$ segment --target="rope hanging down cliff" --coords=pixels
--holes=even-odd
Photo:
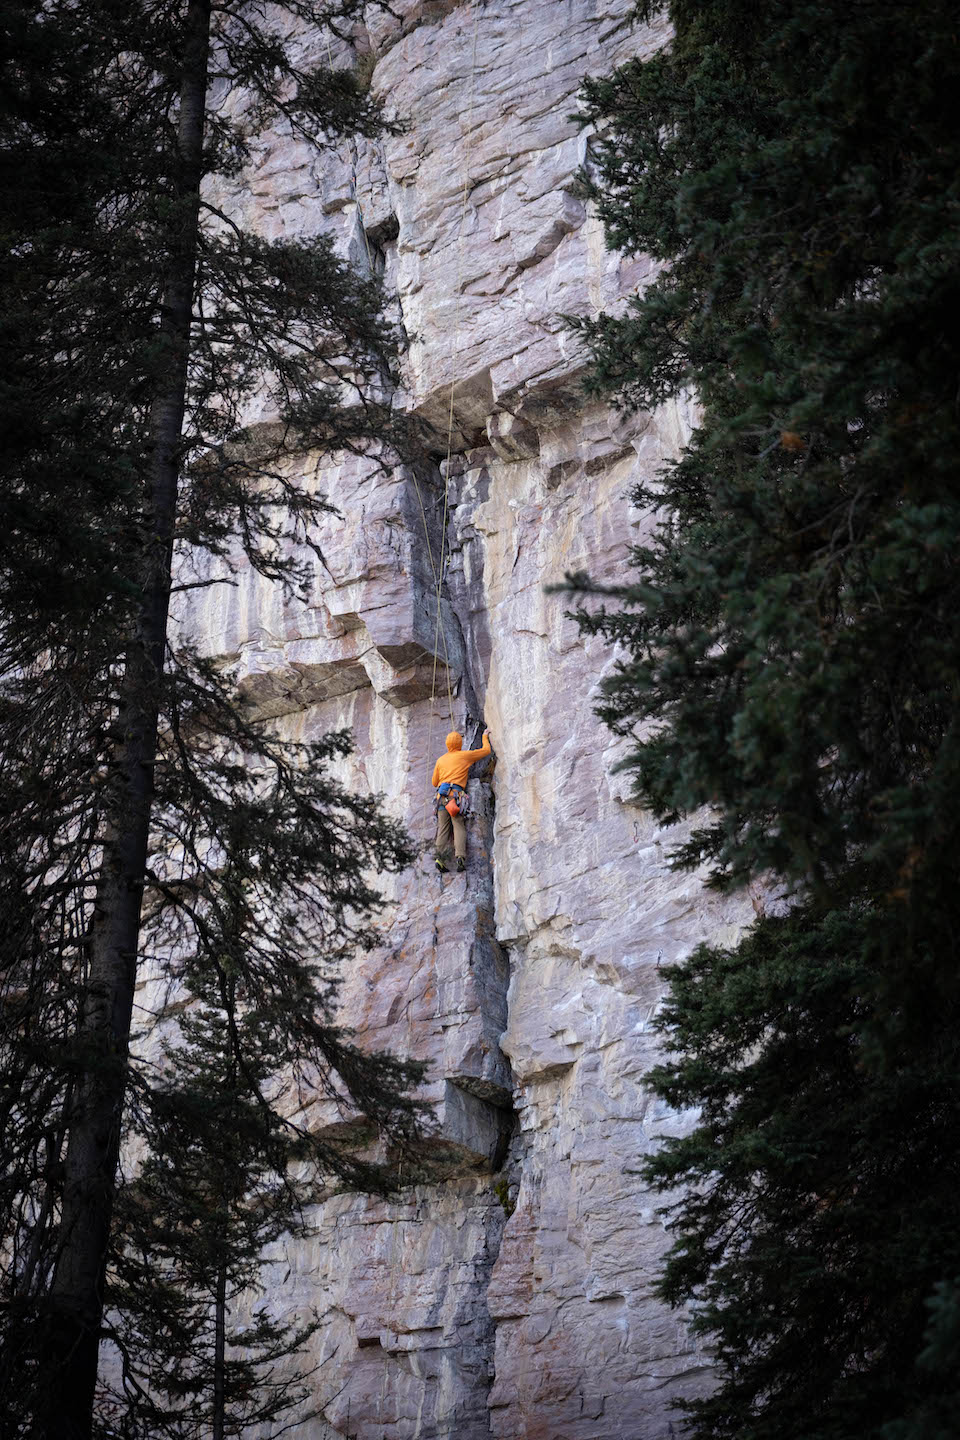
[[[462,169],[463,176],[457,236],[457,256],[453,346],[452,350],[445,463],[443,467],[444,484],[440,555],[439,565],[435,564],[419,482],[414,470],[414,480],[435,587],[435,625],[427,754],[432,757],[439,648],[442,640],[447,682],[447,704],[449,723],[453,727],[452,683],[445,629],[442,625],[441,599],[446,559],[446,533],[449,509],[449,476],[453,442],[454,407],[460,339],[460,320],[464,224],[470,187],[468,164],[472,147],[472,123],[474,108],[479,20],[479,5],[474,3],[468,100],[464,130],[465,145]],[[421,831],[424,827],[428,802],[425,792],[421,816]],[[422,870],[418,867],[417,890],[417,905],[418,909]]]
[[[463,129],[465,145],[462,166],[462,180],[458,221],[454,322],[448,409],[445,463],[443,467],[443,502],[439,564],[435,558],[419,479],[414,468],[413,477],[434,586],[435,620],[428,734],[428,754],[432,756],[439,657],[442,644],[446,676],[448,723],[454,724],[451,669],[445,628],[442,623],[442,592],[447,560],[446,538],[449,515],[449,479],[453,448],[457,370],[460,347],[464,225],[470,190],[469,161],[473,143],[473,121],[476,81],[480,4],[474,3],[467,107]],[[370,270],[373,264],[354,166],[352,176],[354,197]]]
[[[463,237],[466,210],[470,189],[469,160],[473,142],[472,125],[474,106],[479,20],[479,5],[473,7],[474,17],[467,117],[464,128],[465,144],[463,163],[463,177],[457,241],[457,262],[455,296],[454,337],[451,365],[446,453],[443,471],[444,491],[439,572],[437,580],[433,678],[431,700],[435,698],[438,642],[441,625],[441,593],[445,564],[445,548],[449,501],[449,480],[454,422],[454,403],[457,380],[457,363],[459,355],[462,278]],[[449,664],[447,664],[447,683],[449,720],[453,722],[453,711]],[[432,753],[432,743],[428,748],[428,753]]]
[[[473,23],[467,109],[464,127],[465,147],[463,162],[463,177],[458,225],[453,350],[452,348],[445,463],[443,467],[444,487],[439,566],[435,561],[423,499],[416,470],[413,476],[435,590],[435,623],[431,685],[431,732],[428,742],[428,753],[432,753],[433,708],[436,698],[439,649],[442,643],[447,677],[448,719],[453,724],[452,686],[446,634],[442,622],[442,590],[446,560],[446,532],[449,510],[449,475],[453,441],[457,361],[459,356],[463,245],[463,231],[470,186],[468,163],[472,146],[472,120],[474,108],[480,4],[474,3],[473,8]],[[367,257],[368,269],[373,270],[373,259],[358,189],[355,163],[352,168],[353,193]],[[333,68],[332,46],[328,35],[327,43],[329,65]]]

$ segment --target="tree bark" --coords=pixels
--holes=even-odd
[[[229,1218],[242,1197],[242,1192],[235,1195],[233,1177],[224,1170],[219,1201],[223,1218],[223,1230],[218,1236],[219,1253],[214,1302],[214,1341],[213,1406],[211,1440],[224,1440],[226,1409],[226,1332],[227,1310],[227,1265]],[[236,1096],[237,1068],[232,1052],[227,1066],[226,1085],[227,1093],[232,1097]],[[235,1000],[235,983],[233,977],[225,977],[221,982],[228,998],[229,1014],[233,1016]],[[239,1124],[231,1109],[231,1117],[234,1123],[234,1134]]]
[[[225,1432],[226,1380],[225,1351],[226,1347],[227,1269],[225,1259],[221,1259],[217,1274],[215,1302],[214,1368],[213,1383],[213,1408],[211,1440],[223,1440]]]
[[[90,964],[80,1028],[82,1078],[69,1116],[60,1247],[51,1287],[51,1305],[36,1434],[47,1440],[90,1440],[103,1308],[106,1260],[120,1146],[121,1120],[127,1082],[129,1042],[153,794],[153,777],[166,640],[197,251],[210,29],[210,0],[189,0],[185,18],[173,207],[159,336],[165,363],[150,416],[150,455],[143,532],[143,601],[125,658],[119,717],[123,738],[116,755],[101,873],[90,939]]]

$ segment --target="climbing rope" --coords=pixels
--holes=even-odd
[[[443,504],[439,563],[435,560],[421,488],[415,466],[412,471],[435,590],[435,622],[427,751],[428,759],[433,756],[433,732],[437,692],[437,673],[441,643],[445,665],[449,723],[453,725],[452,682],[446,632],[442,624],[442,592],[446,562],[446,536],[449,513],[449,481],[452,456],[458,359],[459,355],[463,260],[463,232],[470,189],[469,162],[472,140],[480,5],[475,1],[473,8],[473,28],[467,114],[464,128],[465,142],[462,186],[458,225],[454,329],[447,423],[446,456],[443,468]],[[352,169],[353,193],[367,256],[368,268],[373,272],[373,260],[359,193],[355,154]],[[390,1275],[389,1298],[392,1303],[396,1292],[397,1240],[395,1219],[390,1230]],[[377,1411],[377,1422],[381,1427],[388,1371],[388,1357],[385,1349]],[[419,912],[423,866],[418,866],[414,914]],[[327,44],[331,70],[333,58],[328,35]],[[402,1156],[400,1162],[400,1181],[402,1185]],[[425,792],[424,811],[427,804]]]
[[[435,600],[435,624],[430,711],[428,729],[428,759],[433,753],[433,734],[440,642],[442,637],[446,674],[449,723],[453,724],[452,684],[445,630],[441,623],[442,588],[446,563],[446,536],[449,511],[449,485],[455,410],[454,406],[457,381],[457,362],[459,357],[464,225],[470,189],[469,161],[473,140],[473,125],[479,22],[479,6],[476,2],[473,6],[473,27],[467,113],[464,128],[465,145],[463,161],[463,180],[458,225],[454,328],[447,423],[446,455],[443,471],[444,486],[439,566],[434,564],[419,486],[414,475],[436,587]]]
[[[432,700],[436,690],[437,643],[441,614],[440,608],[441,592],[445,566],[445,548],[449,501],[449,482],[454,422],[454,403],[457,380],[457,363],[459,354],[462,283],[463,231],[470,188],[469,159],[472,146],[472,140],[479,16],[479,6],[474,4],[474,18],[467,118],[465,128],[465,146],[463,162],[463,181],[458,228],[454,326],[454,338],[451,365],[446,454],[444,469],[444,495],[439,572],[437,583],[437,597]],[[453,716],[450,668],[447,664],[448,709],[451,723]]]
[[[453,725],[452,683],[446,632],[441,622],[443,581],[446,562],[446,532],[449,513],[449,477],[453,443],[454,407],[459,352],[464,223],[469,192],[469,173],[468,162],[472,141],[479,19],[479,5],[474,2],[468,109],[465,127],[464,169],[457,237],[456,294],[454,318],[454,331],[447,425],[446,458],[443,469],[444,487],[439,565],[435,560],[423,498],[415,466],[412,471],[435,590],[435,622],[428,736],[428,759],[433,755],[433,732],[439,653],[442,644],[447,680],[447,700],[449,720]],[[353,195],[366,252],[368,268],[373,273],[373,259],[360,197],[354,150],[351,172]],[[390,1229],[390,1275],[388,1303],[394,1303],[398,1254],[396,1231],[397,1222],[395,1218]],[[384,1346],[384,1361],[377,1406],[377,1422],[381,1429],[389,1365],[387,1352]],[[418,866],[414,914],[419,912],[422,866]],[[329,65],[333,70],[333,54],[328,34],[327,45]],[[399,1182],[402,1187],[403,1156],[400,1156]],[[350,1403],[348,1398],[347,1429],[350,1424]]]
[[[442,623],[442,592],[447,562],[446,538],[449,515],[449,481],[452,456],[461,318],[464,226],[470,190],[469,160],[473,142],[473,119],[475,98],[480,5],[474,1],[473,22],[467,108],[464,128],[465,146],[458,222],[454,328],[448,408],[440,550],[439,564],[435,558],[421,489],[415,466],[412,472],[434,587],[435,616],[428,738],[428,756],[433,754],[433,734],[441,645],[446,675],[447,707],[451,728],[453,724],[452,677],[446,630]],[[373,261],[359,192],[355,156],[352,168],[352,188],[369,267],[372,273]],[[327,44],[329,64],[333,69],[333,55],[328,35]]]

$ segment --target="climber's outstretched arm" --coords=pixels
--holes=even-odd
[[[482,748],[461,753],[471,764],[476,761],[491,755],[490,730],[485,730],[483,736],[483,743]]]

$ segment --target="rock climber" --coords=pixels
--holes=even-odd
[[[490,730],[484,730],[482,748],[474,750],[462,750],[463,738],[459,732],[453,730],[446,738],[446,753],[436,761],[431,782],[436,793],[435,800],[437,822],[435,863],[438,871],[445,872],[452,830],[458,872],[466,869],[466,830],[462,813],[466,807],[466,784],[470,768],[476,761],[491,755]],[[451,804],[457,812],[452,815],[446,806]]]

